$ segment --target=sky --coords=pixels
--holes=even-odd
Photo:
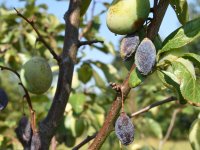
[[[160,28],[159,33],[162,39],[164,39],[172,32],[180,26],[175,13],[171,7],[168,7],[167,11],[164,18]],[[65,1],[47,0],[36,0],[36,4],[39,4],[44,3],[48,5],[48,12],[53,14],[58,17],[59,20],[63,23],[64,23],[63,14],[67,11],[69,2],[65,0]],[[106,13],[104,13],[104,14],[100,16],[101,23],[101,27],[99,33],[100,36],[105,38],[107,42],[112,42],[114,45],[117,55],[119,55],[119,47],[120,43],[119,41],[123,36],[117,35],[119,36],[117,36],[108,30],[105,19],[106,19]],[[110,53],[110,55],[106,55],[103,53],[99,51],[94,49],[90,49],[88,45],[83,51],[87,54],[86,55],[82,61],[87,60],[97,61],[101,61],[106,64],[107,64],[111,63],[114,58]],[[7,7],[14,8],[12,7],[19,8],[23,8],[25,3],[23,1],[15,0],[0,0],[0,3],[4,3]],[[94,15],[99,13],[99,12],[105,7],[98,3],[95,8],[95,10]],[[105,77],[102,71],[96,67],[93,66],[94,68],[104,80],[105,82]],[[85,86],[89,87],[90,85],[94,84],[94,80],[90,82],[86,85]],[[90,16],[91,8],[92,5],[90,5],[87,16]],[[81,64],[79,64],[75,66],[75,72],[76,74],[76,69],[80,67]],[[112,0],[104,0],[104,2],[112,3]],[[194,0],[188,0],[188,4],[194,2]],[[152,6],[153,1],[154,0],[150,0]],[[99,2],[102,0],[97,0],[95,1]],[[80,55],[80,52],[77,54]]]
[[[162,39],[164,39],[173,31],[180,26],[180,25],[174,12],[172,8],[170,7],[168,7],[168,9],[161,25],[159,33]],[[66,11],[68,7],[68,1],[59,1],[59,2],[55,0],[36,0],[36,4],[46,3],[48,6],[49,7],[48,12],[55,14],[59,19],[63,24],[64,22],[63,15]],[[122,36],[119,35],[117,36],[109,31],[106,25],[105,17],[106,19],[106,14],[105,12],[102,16],[101,14],[101,26],[99,34],[106,39],[106,41],[114,43],[115,48],[118,52],[119,46],[119,38],[120,40]],[[83,51],[86,53],[87,53],[91,54],[89,55],[84,59],[97,60],[101,60],[104,62],[106,63],[110,63],[111,62],[113,57],[110,55],[104,55],[100,52],[96,50],[90,50],[89,48],[85,48],[87,49]],[[4,2],[8,7],[16,7],[16,8],[25,6],[23,1],[19,2],[18,0],[0,0],[0,2]],[[103,6],[99,4],[97,4],[97,6],[95,8],[95,14],[99,13]],[[88,11],[89,14],[91,11],[91,4]],[[194,1],[195,0],[188,0],[188,3],[190,3]],[[110,3],[113,1],[111,0],[107,0],[108,3]],[[152,6],[152,4],[153,0],[150,0]],[[98,58],[95,56],[102,56]],[[98,1],[102,1],[100,0],[95,0]],[[102,57],[105,58],[102,60]],[[87,15],[90,16],[90,14]]]

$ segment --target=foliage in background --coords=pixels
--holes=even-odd
[[[128,71],[119,57],[118,48],[115,48],[111,42],[105,40],[105,38],[100,36],[99,31],[101,26],[100,19],[100,15],[106,11],[108,3],[100,2],[96,5],[101,5],[105,6],[103,10],[90,18],[83,16],[80,30],[83,40],[91,40],[96,39],[105,41],[104,44],[98,44],[91,46],[86,46],[80,49],[77,61],[77,66],[73,80],[73,91],[71,95],[65,111],[65,115],[56,135],[58,143],[58,149],[69,148],[74,146],[87,136],[96,133],[102,125],[109,107],[112,102],[115,92],[106,84],[113,81],[121,83]],[[19,72],[23,63],[33,56],[41,56],[46,58],[49,62],[53,71],[54,81],[51,88],[46,94],[37,96],[31,95],[34,107],[36,111],[37,120],[44,118],[49,108],[56,87],[58,72],[58,67],[47,49],[37,39],[37,35],[25,21],[17,17],[15,12],[12,8],[8,8],[2,4],[0,8],[0,49],[3,53],[0,53],[0,65],[8,66]],[[13,130],[17,127],[17,122],[24,113],[29,115],[26,102],[23,102],[23,91],[18,85],[18,79],[11,73],[7,71],[1,71],[0,76],[0,87],[4,89],[8,95],[10,101],[6,109],[1,112],[0,119],[0,149],[10,148],[13,149],[21,149],[20,145]],[[156,108],[145,114],[133,119],[136,129],[136,143],[141,149],[145,147],[151,150],[150,146],[137,141],[153,138],[161,141],[166,132],[170,122],[173,110],[178,107],[171,103]],[[19,9],[26,17],[35,19],[38,26],[43,36],[53,49],[59,54],[61,51],[64,38],[63,32],[64,30],[64,24],[61,24],[54,14],[48,14],[48,5],[44,4],[36,5],[34,0],[27,0],[24,9]],[[155,72],[150,76],[139,86],[131,91],[126,103],[127,113],[132,113],[154,102],[165,98],[174,95],[174,91],[180,92],[173,88],[169,89],[165,87],[158,77],[159,73]],[[162,62],[169,61],[171,68],[165,72],[160,72],[160,77],[166,76],[173,79],[171,75],[173,72],[173,67],[178,68],[191,78],[194,76],[199,79],[199,70],[196,66],[199,66],[199,58],[189,54],[181,58],[192,58],[191,61],[195,62],[195,74],[193,71],[193,64],[191,70],[184,68],[183,64],[192,64],[186,60],[174,61],[174,58],[178,59],[179,55],[170,52],[174,47],[168,43],[159,51],[160,55],[158,66],[162,68],[167,66],[162,66]],[[176,123],[172,134],[171,139],[176,140],[187,140],[190,126],[198,115],[200,109],[191,106],[183,107],[182,112],[177,116]],[[111,54],[115,58],[111,64],[106,64],[100,61],[90,60],[85,59],[87,55],[84,51],[85,48],[95,51],[101,51],[103,55]],[[119,143],[114,133],[112,133],[101,149],[119,149]],[[199,40],[184,48],[185,51],[190,51],[192,48],[192,52],[199,53]],[[183,25],[187,20],[187,15],[179,19]],[[198,25],[199,19],[195,26],[196,32],[200,30]],[[190,84],[189,88],[193,87],[196,83],[187,83]],[[90,30],[86,30],[88,27],[88,23],[91,23]],[[183,32],[177,30],[180,35],[184,36]],[[185,45],[180,45],[176,50],[183,47]],[[133,144],[128,148],[133,149]],[[153,146],[157,149],[157,144]],[[166,39],[163,43],[167,43]],[[179,90],[185,90],[184,88]],[[180,101],[185,102],[181,99]]]

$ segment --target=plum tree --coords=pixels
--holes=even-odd
[[[107,10],[109,5],[108,1],[93,1],[69,0],[69,10],[64,15],[65,25],[59,22],[58,18],[53,14],[49,14],[48,5],[36,3],[35,0],[26,0],[24,9],[18,8],[13,11],[3,6],[0,10],[1,17],[0,44],[0,68],[12,72],[2,71],[0,75],[0,84],[9,96],[10,102],[6,110],[1,111],[2,137],[1,135],[0,149],[11,149],[16,146],[12,144],[5,148],[9,143],[20,143],[7,136],[11,129],[18,125],[14,122],[21,118],[22,114],[29,112],[31,117],[20,120],[19,131],[17,136],[24,148],[38,150],[56,149],[55,146],[59,149],[76,146],[72,149],[79,149],[94,138],[87,149],[91,150],[106,149],[119,149],[118,139],[124,146],[128,145],[127,150],[137,142],[149,136],[161,141],[165,132],[170,121],[171,111],[166,110],[178,108],[184,117],[176,116],[178,120],[184,118],[184,123],[188,126],[199,112],[196,108],[186,106],[191,105],[200,106],[199,79],[200,56],[189,51],[180,55],[175,59],[160,60],[167,54],[172,55],[174,50],[181,49],[200,37],[199,18],[190,21],[185,20],[181,26],[162,41],[156,38],[165,13],[170,3],[175,7],[179,17],[186,13],[186,9],[173,0],[152,0],[153,8],[149,9],[149,0],[114,0],[108,11],[107,22],[109,28],[113,33],[126,35],[121,44],[121,60],[115,44],[107,40],[99,33],[102,22],[102,15]],[[181,124],[178,128],[174,128],[176,135],[172,134],[172,138],[187,140],[187,130]],[[50,87],[52,79],[52,72],[46,60],[50,61],[54,74],[55,81],[48,93],[44,93]],[[103,54],[98,56],[85,52],[83,48],[90,48]],[[111,55],[113,61],[109,64],[103,60],[103,55]],[[155,109],[147,114],[139,115],[145,112],[167,102],[167,106],[163,105],[161,109]],[[199,143],[196,128],[194,130],[195,145]],[[124,113],[119,114],[123,102],[128,116]],[[115,82],[112,89],[106,86],[106,82]],[[148,15],[150,9],[152,18],[143,24]],[[28,105],[21,105],[22,94]],[[27,63],[23,65],[23,60],[32,57]],[[128,72],[122,63],[128,63]],[[143,36],[139,35],[140,29],[144,29]],[[24,91],[18,90],[17,81]],[[85,14],[87,10],[91,10],[91,15]],[[12,73],[16,74],[19,79],[13,78]],[[130,117],[135,117],[133,126]],[[164,87],[165,83],[174,88]],[[40,70],[40,66],[45,66],[45,70]],[[35,45],[36,51],[30,51]],[[139,146],[143,149],[144,145],[142,142]],[[135,128],[138,136],[134,137]],[[143,19],[138,17],[146,14]],[[112,134],[115,127],[116,135]],[[114,17],[109,15],[115,12]],[[36,59],[32,56],[41,56]],[[161,73],[158,79],[157,72]],[[135,143],[131,142],[138,137]],[[100,9],[95,9],[100,4]],[[187,4],[185,0],[181,4]],[[186,122],[185,118],[191,118]],[[34,132],[29,136],[30,131]],[[175,120],[173,115],[172,122]],[[177,103],[168,103],[175,101]]]

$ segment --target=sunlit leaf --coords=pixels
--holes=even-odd
[[[175,76],[176,75],[180,82],[180,89],[183,96],[185,100],[187,100],[190,104],[199,105],[200,105],[200,84],[199,84],[200,82],[198,78],[196,80],[194,77],[186,66],[185,66],[180,62],[174,61],[176,62],[172,62],[172,66],[174,71]]]
[[[200,131],[200,119],[196,119],[192,124],[190,128],[189,136],[189,140],[191,145],[193,149],[194,150],[199,150],[200,148],[200,133],[199,135]]]
[[[89,65],[91,64],[85,63],[84,62],[78,70],[78,76],[79,80],[80,80],[84,83],[86,83],[91,79],[92,75],[92,67]]]
[[[163,48],[159,51],[159,55],[160,54],[164,52],[179,48],[180,48],[187,45],[189,43],[193,41],[199,37],[200,37],[200,25],[199,27],[200,22],[200,18],[198,18],[188,22],[184,25],[173,32],[164,40],[163,45],[164,45]]]
[[[84,94],[80,93],[76,93],[76,94],[71,95],[69,101],[72,106],[72,110],[73,109],[75,113],[79,114],[83,111],[84,107],[84,104],[86,100],[86,96]]]

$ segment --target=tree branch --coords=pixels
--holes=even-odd
[[[138,115],[148,111],[153,108],[163,104],[166,103],[173,101],[175,101],[178,99],[175,97],[170,97],[166,99],[158,102],[156,102],[148,106],[147,106],[144,108],[134,113],[132,113],[130,117],[134,117]],[[96,137],[97,133],[93,134],[95,135],[89,136],[85,139],[79,144],[72,149],[73,150],[77,150],[90,141]]]
[[[94,133],[92,136],[88,136],[80,143],[71,150],[78,150],[79,149],[87,143],[96,137],[97,133]]]
[[[95,43],[102,43],[103,45],[104,41],[96,40],[92,40],[90,41],[81,41],[78,43],[78,47],[80,47],[84,45],[91,45]]]
[[[21,80],[21,78],[18,72],[10,68],[3,66],[0,65],[1,70],[7,70],[12,72],[13,73],[19,78],[20,82],[18,83],[23,89],[25,93],[24,97],[26,100],[28,104],[30,112],[31,120],[31,127],[34,133],[35,132],[37,131],[36,127],[35,116],[35,112],[33,108],[32,104],[28,91],[22,83]]]
[[[162,148],[165,142],[167,141],[171,134],[174,127],[177,115],[182,109],[180,108],[176,108],[178,109],[175,109],[172,115],[171,121],[166,134],[162,141],[160,142],[158,150],[162,150]]]
[[[158,4],[158,0],[154,0],[153,16],[153,21],[152,19],[151,23],[148,28],[147,33],[147,37],[152,40],[154,39],[158,32],[160,28],[160,26],[164,17],[166,11],[168,7],[170,0],[160,0]],[[156,4],[157,2],[157,6]]]
[[[121,108],[121,105],[122,101],[120,96],[118,95],[116,95],[116,97],[113,102],[109,112],[102,127],[98,133],[92,144],[89,146],[89,150],[96,150],[100,149],[100,148],[106,139],[107,137],[113,129],[115,121],[118,115]],[[151,23],[148,28],[148,36],[152,41],[158,32],[162,21],[165,13],[169,4],[169,0],[160,0],[158,6],[158,8],[157,6],[154,13],[154,17]],[[124,94],[124,96],[125,98],[128,94],[131,88],[129,87],[128,82],[131,71],[135,68],[135,65],[133,65],[126,78],[121,86],[122,87],[122,91]]]
[[[34,21],[29,19],[28,19],[23,15],[15,8],[14,8],[17,13],[18,16],[22,18],[29,24],[30,24],[37,34],[38,35],[38,39],[41,41],[50,52],[57,61],[59,63],[60,60],[58,56],[55,52],[44,39],[36,27]]]
[[[155,107],[163,104],[166,103],[173,101],[176,101],[178,99],[175,97],[170,97],[166,99],[161,101],[156,102],[140,110],[136,112],[131,114],[131,117],[134,117],[142,113],[146,112]]]
[[[77,46],[78,44],[78,32],[80,20],[80,9],[82,0],[70,0],[70,2],[68,10],[65,14],[64,16],[65,22],[65,33],[63,50],[60,58],[59,69],[59,74],[56,92],[51,106],[49,111],[45,119],[40,122],[39,127],[39,131],[41,142],[41,144],[40,149],[45,150],[49,149],[50,142],[56,131],[56,129],[62,119],[66,105],[68,101],[71,90],[71,85],[74,68],[74,66],[76,63],[76,56],[78,48]]]

